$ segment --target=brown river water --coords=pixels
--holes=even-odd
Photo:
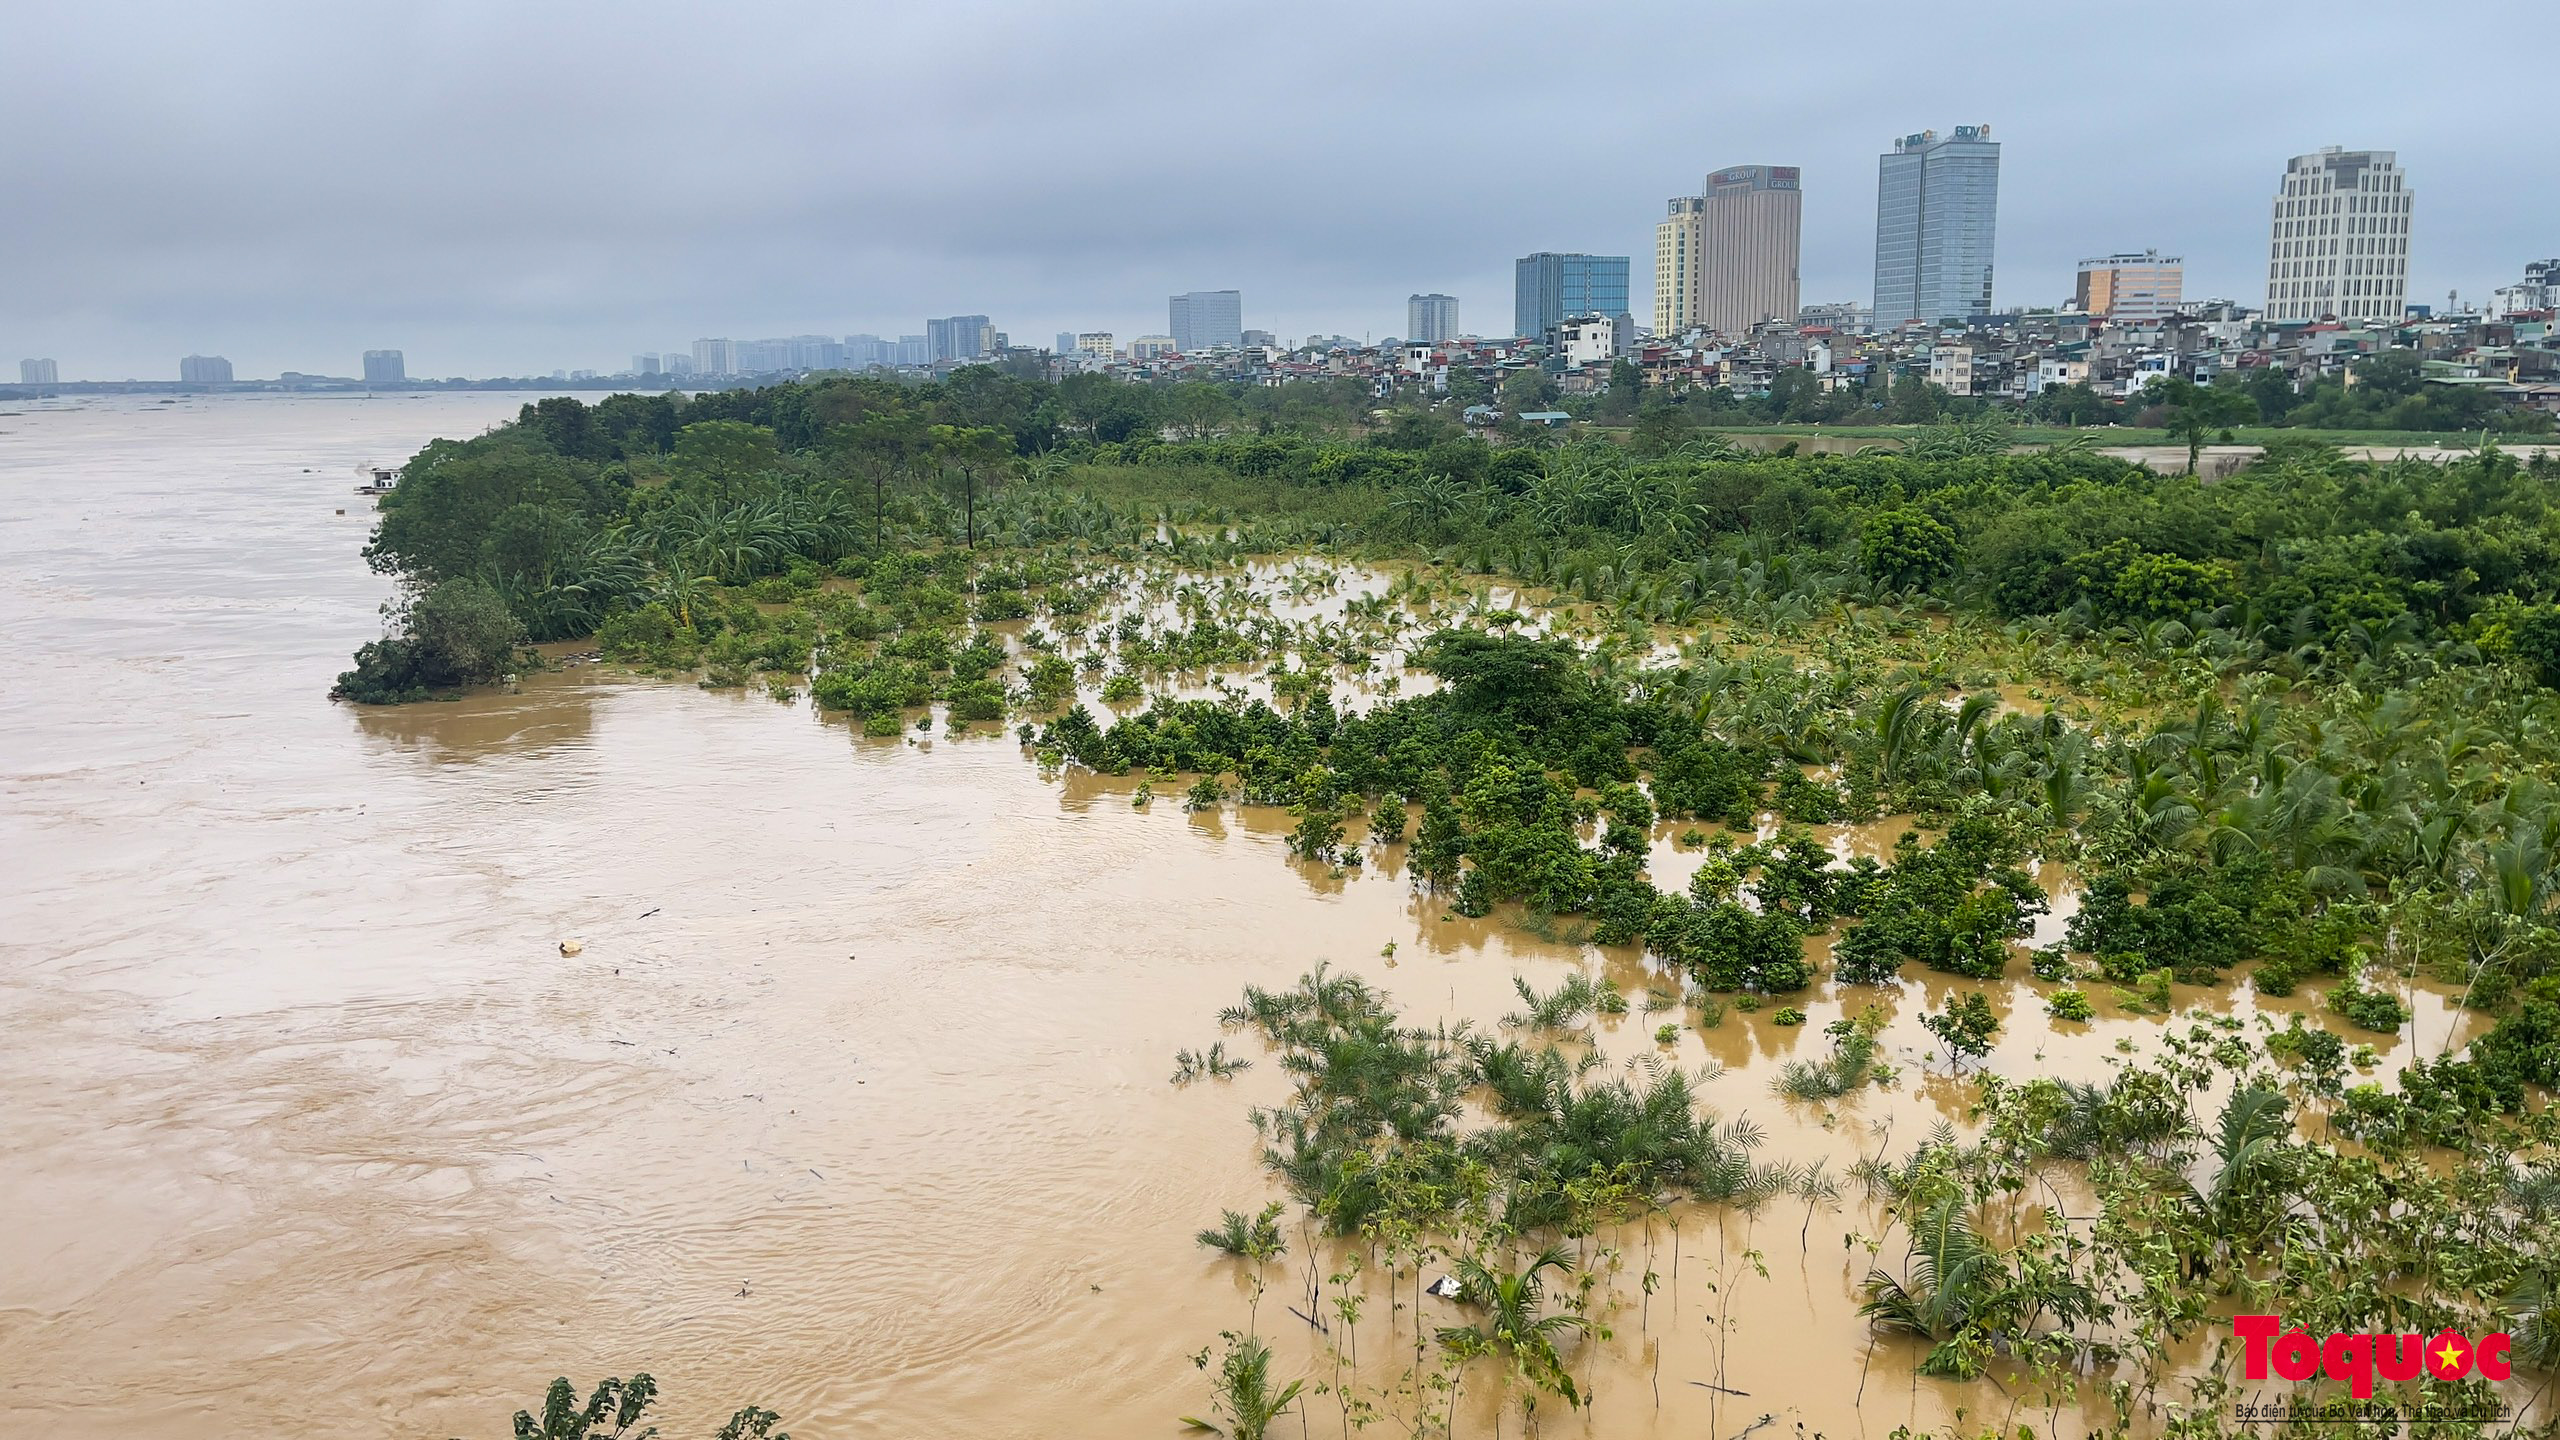
[[[554,1375],[657,1374],[670,1436],[705,1435],[739,1403],[774,1406],[797,1436],[1170,1437],[1208,1398],[1190,1354],[1248,1318],[1247,1279],[1189,1238],[1201,1226],[1274,1197],[1244,1112],[1283,1093],[1268,1059],[1232,1081],[1169,1085],[1173,1052],[1220,1038],[1213,1015],[1248,983],[1284,987],[1321,958],[1389,989],[1411,1019],[1494,1019],[1580,966],[1643,993],[1641,962],[1445,914],[1385,863],[1338,878],[1286,858],[1282,813],[1185,816],[1171,795],[1134,810],[1135,778],[1042,777],[1008,736],[867,741],[799,705],[580,667],[458,702],[363,712],[322,698],[389,590],[358,558],[370,518],[351,471],[511,417],[523,395],[392,399],[260,397],[26,405],[0,419],[0,835],[8,871],[0,921],[0,1424],[53,1437],[497,1436]],[[1852,1295],[1884,1216],[1855,1193],[1841,1206],[1797,1202],[1607,1238],[1682,1281],[1620,1311],[1600,1351],[1568,1346],[1597,1399],[1584,1416],[1541,1408],[1544,1434],[1649,1437],[1885,1431],[2009,1413],[1998,1388],[1913,1378],[1917,1347],[1869,1339]],[[1841,1001],[1818,986],[1801,1029],[1737,1011],[1707,1031],[1638,1008],[1598,1030],[1609,1056],[1727,1067],[1702,1093],[1768,1129],[1767,1159],[1849,1161],[1909,1144],[1968,1099],[1914,1021],[1949,983],[1934,975],[1886,998],[1900,1084],[1818,1110],[1769,1091],[1778,1059],[1821,1054]],[[2147,1048],[2163,1022],[2109,1011],[2090,1027],[2055,1025],[2025,981],[1992,989],[2009,1021],[1991,1063],[2009,1073],[2101,1074],[2120,1037]],[[1257,1314],[1287,1376],[1331,1377],[1331,1359],[1286,1308],[1304,1287],[1296,1229]],[[2448,1005],[2422,991],[2412,1035],[2374,1038],[2388,1063],[2447,1042]],[[1520,1433],[1481,1376],[1461,1404],[1457,1434]],[[1382,1295],[1360,1330],[1370,1375],[1395,1345]],[[1837,834],[1842,849],[1889,847],[1894,826]],[[2199,1000],[2277,1015],[2316,1001]],[[1305,1425],[1340,1432],[1340,1410],[1319,1398]]]

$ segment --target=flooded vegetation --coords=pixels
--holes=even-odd
[[[16,701],[38,744],[12,776],[12,829],[34,855],[9,1006],[33,1045],[8,1063],[26,1235],[0,1290],[0,1401],[82,1434],[77,1377],[107,1366],[119,1435],[249,1421],[288,1434],[314,1391],[363,1388],[386,1426],[491,1435],[553,1377],[655,1376],[669,1433],[709,1433],[750,1402],[798,1433],[1279,1434],[2243,1434],[2235,1400],[2346,1392],[2243,1378],[2234,1314],[2335,1333],[2513,1334],[2513,1376],[2383,1380],[2430,1434],[2543,1428],[2553,1080],[2551,626],[2542,475],[2498,456],[2377,467],[2304,450],[2210,487],[2085,454],[1790,457],[1482,448],[1406,416],[1358,442],[1262,396],[1166,445],[1103,437],[1138,396],[973,377],[940,388],[833,382],[698,398],[544,402],[489,436],[429,445],[385,504],[369,555],[408,588],[356,697],[453,692],[420,656],[497,652],[516,678],[438,702],[325,707],[315,634],[234,674],[170,739]],[[16,546],[8,581],[68,635],[136,562]],[[344,525],[309,571],[343,653],[365,608]],[[75,665],[133,691],[155,648],[108,632]],[[125,1250],[98,1225],[148,1215]]]

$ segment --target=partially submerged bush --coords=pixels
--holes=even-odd
[[[525,628],[494,589],[479,579],[465,577],[440,582],[398,606],[388,608],[387,634],[357,651],[355,668],[339,675],[331,696],[369,704],[397,703],[503,679],[526,663]]]

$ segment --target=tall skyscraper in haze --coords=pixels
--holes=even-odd
[[[1180,352],[1193,353],[1215,348],[1234,348],[1242,345],[1241,304],[1240,290],[1194,291],[1169,297],[1169,330]]]
[[[182,358],[180,365],[180,380],[187,383],[220,384],[232,383],[234,378],[232,365],[225,357],[190,355]]]
[[[1708,176],[1701,195],[1671,199],[1667,218],[1658,225],[1654,333],[1666,337],[1701,326],[1725,335],[1740,336],[1765,319],[1793,319],[1798,311],[1801,216],[1800,169],[1789,166],[1743,165],[1720,170]]]
[[[1459,303],[1455,297],[1436,293],[1409,295],[1405,340],[1426,343],[1437,343],[1457,338],[1460,332]]]
[[[363,378],[367,384],[392,384],[405,382],[405,360],[402,350],[365,350],[362,358]]]
[[[1075,353],[1077,348],[1077,332],[1061,331],[1056,333],[1052,350],[1052,354],[1063,355]]]
[[[1875,325],[1886,329],[1910,320],[1934,321],[1985,314],[1991,309],[2000,147],[1987,126],[1959,126],[1943,138],[1933,130],[1905,136],[1880,158],[1875,258]]]
[[[977,359],[987,353],[992,339],[992,328],[986,315],[967,315],[928,320],[926,337],[929,353],[928,363]]]
[[[20,363],[20,383],[30,385],[51,385],[59,383],[58,369],[55,361],[51,359],[23,359]]]
[[[2329,147],[2290,159],[2273,205],[2265,319],[2278,323],[2328,318],[2398,321],[2406,309],[2408,258],[2414,195],[2397,166],[2395,151],[2348,151]]]
[[[1519,337],[1537,340],[1565,319],[1580,314],[1601,314],[1617,321],[1617,343],[1622,349],[1633,327],[1628,308],[1630,262],[1628,257],[1538,251],[1515,263],[1515,326]]]
[[[630,371],[633,375],[645,378],[661,374],[660,358],[657,353],[637,353],[632,357]]]
[[[694,373],[704,376],[726,376],[737,372],[736,347],[727,338],[710,338],[695,340],[691,347]]]

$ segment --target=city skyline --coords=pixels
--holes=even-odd
[[[1253,293],[1256,325],[1281,335],[1395,333],[1410,293],[1457,295],[1486,330],[1516,257],[1540,248],[1642,256],[1663,204],[1713,166],[1759,156],[1803,169],[1802,301],[1871,300],[1875,154],[1882,139],[1959,119],[1991,122],[2005,143],[1996,304],[2057,304],[2071,295],[2080,258],[2150,245],[2184,257],[2187,295],[2264,302],[2270,193],[2286,159],[2332,145],[2392,150],[2429,195],[2408,255],[2410,300],[2484,295],[2554,247],[2560,194],[2514,182],[2513,145],[2418,85],[2293,84],[2282,104],[2226,106],[2203,138],[2146,142],[2133,99],[2088,83],[2087,58],[2101,42],[2111,70],[2175,74],[2196,93],[2262,94],[2271,81],[2424,70],[2536,15],[2522,6],[2474,6],[2446,21],[2381,12],[2336,27],[2307,5],[2226,12],[2204,39],[2067,15],[1879,18],[1859,53],[1825,60],[1825,104],[1803,105],[1800,76],[1737,74],[1703,137],[1673,88],[1626,83],[1577,97],[1573,126],[1529,125],[1526,167],[1438,180],[1371,180],[1358,157],[1401,108],[1396,56],[1445,45],[1456,75],[1512,74],[1542,58],[1522,25],[1453,25],[1480,12],[1421,5],[1361,15],[1367,41],[1346,57],[1336,29],[1289,15],[1167,10],[1135,14],[1111,53],[1133,70],[1204,52],[1236,56],[1235,94],[1294,93],[1312,117],[1283,127],[1181,127],[1130,108],[1062,103],[1028,56],[1072,64],[1098,45],[1067,17],[1032,6],[1002,15],[1024,43],[978,85],[966,124],[935,107],[984,57],[922,16],[812,9],[795,18],[795,44],[695,13],[642,11],[607,26],[575,11],[334,12],[300,25],[277,12],[166,10],[148,27],[65,6],[31,11],[0,50],[0,123],[23,140],[0,159],[21,222],[0,233],[0,354],[54,357],[65,377],[155,378],[188,349],[220,349],[245,374],[351,369],[362,349],[398,344],[418,376],[521,374],[574,363],[614,369],[633,351],[700,334],[912,333],[923,315],[983,311],[1018,339],[1088,329],[1154,333],[1166,294],[1204,279]],[[1586,47],[1656,60],[1713,50],[1783,53],[1804,37],[1780,15],[1580,16]],[[706,72],[754,85],[767,101],[675,127],[631,127],[622,95],[681,92]],[[1995,36],[2009,65],[1997,100],[1911,101],[1910,73],[1963,73]],[[856,86],[823,78],[849,44],[877,71]],[[344,136],[307,124],[312,114],[364,112],[379,122]],[[1639,265],[1630,310],[1651,317],[1652,267]],[[839,137],[893,132],[912,143],[845,148]],[[294,134],[292,145],[230,144],[230,134]],[[453,79],[453,53],[479,57],[468,87]],[[985,225],[999,205],[1028,223]]]

